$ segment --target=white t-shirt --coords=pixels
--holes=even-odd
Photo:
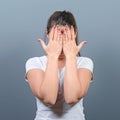
[[[83,103],[83,98],[78,102],[74,105],[68,105],[65,101],[63,94],[63,80],[65,69],[65,67],[61,68],[63,69],[59,69],[58,77],[59,79],[59,89],[57,101],[55,105],[54,106],[50,106],[45,104],[39,99],[36,97],[37,108],[36,115],[34,120],[75,120],[85,120],[84,110]],[[26,73],[30,70],[35,68],[40,69],[44,71],[45,71],[46,68],[47,58],[46,56],[42,56],[40,57],[34,57],[27,60],[26,65]],[[76,57],[77,61],[77,67],[80,68],[84,68],[89,69],[93,74],[93,62],[90,58],[84,57]]]

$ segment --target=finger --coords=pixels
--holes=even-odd
[[[67,36],[67,41],[70,41],[71,39],[71,32],[69,27],[67,26],[66,30]]]
[[[64,45],[67,41],[67,32],[65,31],[63,35],[63,43]]]
[[[73,26],[71,26],[71,40],[75,40],[75,32]]]
[[[81,50],[81,48],[88,42],[86,41],[85,40],[81,42],[78,46],[79,50]]]
[[[57,41],[58,33],[58,26],[55,26],[54,32],[54,36],[53,40]]]
[[[58,41],[59,42],[62,38],[62,34],[60,30],[59,31],[59,27],[58,26],[57,33],[57,37],[56,41]]]
[[[53,40],[54,37],[55,25],[51,28],[49,35],[49,39],[52,40]]]
[[[46,45],[44,41],[45,40],[39,39],[38,38],[38,42],[40,42],[44,50],[45,50],[47,46]]]
[[[62,45],[63,35],[61,33],[59,36],[59,41],[57,41],[61,44],[59,45]]]
[[[56,42],[57,40],[59,43],[60,39],[61,41],[62,35],[58,30]]]

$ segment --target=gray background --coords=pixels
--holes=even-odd
[[[35,114],[36,106],[35,99],[30,90],[28,84],[24,81],[25,67],[25,63],[28,58],[36,56],[40,56],[44,54],[41,45],[37,41],[38,38],[45,38],[44,33],[48,18],[54,11],[59,10],[68,10],[72,12],[76,18],[79,30],[79,41],[86,39],[88,42],[81,51],[82,56],[87,56],[93,59],[95,67],[94,70],[94,82],[92,82],[88,93],[84,100],[85,110],[87,120],[120,120],[120,93],[119,95],[120,87],[120,52],[119,54],[120,48],[120,6],[119,8],[120,3],[119,0],[74,0],[76,1],[70,0],[19,0],[0,0],[0,120],[33,120]]]

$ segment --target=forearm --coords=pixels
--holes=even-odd
[[[72,55],[71,57],[67,58],[66,59],[66,69],[64,79],[64,91],[65,99],[67,103],[70,103],[78,101],[78,98],[81,91],[81,87],[80,82],[78,78],[78,74],[77,63],[76,56],[73,57]]]
[[[43,98],[44,102],[49,103],[55,104],[54,103],[56,102],[58,89],[58,61],[55,57],[55,59],[52,57],[47,56],[47,64],[44,76],[44,79],[41,85],[40,91],[41,91]]]

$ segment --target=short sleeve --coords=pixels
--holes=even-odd
[[[78,68],[84,68],[89,69],[93,74],[93,66],[94,68],[93,63],[92,59],[85,57],[79,57],[78,60]]]
[[[39,59],[40,58],[34,57],[33,58],[29,58],[26,63],[25,66],[26,73],[25,74],[25,80],[28,81],[26,76],[29,70],[36,69],[42,69],[42,65]]]
[[[93,78],[93,71],[94,67],[93,60],[87,57],[79,57],[78,60],[78,68],[85,68],[91,71],[92,75],[92,80]]]

